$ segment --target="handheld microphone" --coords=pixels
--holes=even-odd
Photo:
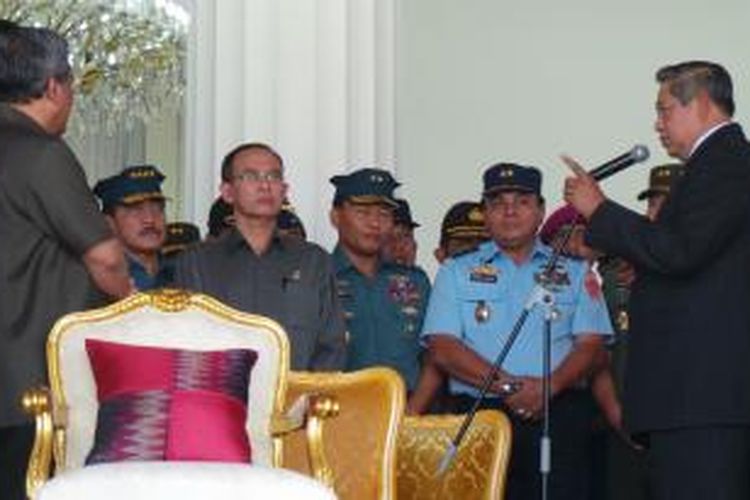
[[[595,180],[599,181],[609,177],[614,174],[637,163],[643,162],[649,158],[649,151],[647,147],[643,145],[636,145],[629,151],[604,163],[588,172]]]

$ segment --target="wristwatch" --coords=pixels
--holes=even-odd
[[[501,384],[499,388],[499,394],[502,396],[506,396],[511,395],[517,392],[521,387],[522,383],[518,381],[506,381]]]

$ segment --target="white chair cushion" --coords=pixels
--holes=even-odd
[[[36,500],[170,500],[213,499],[217,500],[244,499],[273,499],[336,500],[335,494],[321,483],[311,478],[289,470],[241,464],[206,462],[121,462],[89,466],[65,472],[56,476],[43,486]]]

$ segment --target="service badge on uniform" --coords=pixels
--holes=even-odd
[[[388,294],[392,301],[405,306],[418,304],[420,300],[421,296],[417,286],[407,275],[399,274],[393,274],[389,277],[388,288]]]
[[[406,316],[413,317],[418,315],[420,311],[419,310],[416,306],[412,305],[407,305],[403,307],[402,306],[402,311]]]
[[[556,264],[554,269],[549,273],[545,273],[545,267],[541,268],[534,276],[535,282],[541,285],[549,288],[554,291],[559,291],[562,287],[570,285],[570,277],[565,267],[560,264]]]
[[[388,289],[388,294],[391,300],[398,305],[404,318],[403,330],[403,334],[409,337],[413,337],[417,333],[417,324],[420,310],[418,306],[422,300],[422,296],[417,285],[408,275],[400,274],[393,274],[389,276]]]
[[[474,313],[475,318],[478,323],[486,323],[490,319],[490,315],[491,311],[485,300],[479,300],[475,308]]]

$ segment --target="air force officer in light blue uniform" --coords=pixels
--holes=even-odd
[[[450,388],[459,410],[466,411],[471,405],[480,385],[526,304],[552,252],[551,248],[540,242],[536,235],[544,216],[544,201],[541,195],[541,172],[535,168],[501,162],[485,171],[483,196],[486,223],[492,239],[471,252],[448,260],[439,270],[428,306],[422,336],[437,364],[451,377]],[[552,371],[552,472],[550,478],[551,498],[585,499],[587,480],[587,446],[591,407],[585,385],[605,338],[613,332],[597,276],[586,261],[562,258],[549,279],[557,313],[552,325],[551,365]],[[537,305],[530,314],[508,355],[483,407],[501,409],[511,417],[514,434],[507,495],[509,499],[539,498],[539,444],[542,403],[542,359],[545,309]]]

